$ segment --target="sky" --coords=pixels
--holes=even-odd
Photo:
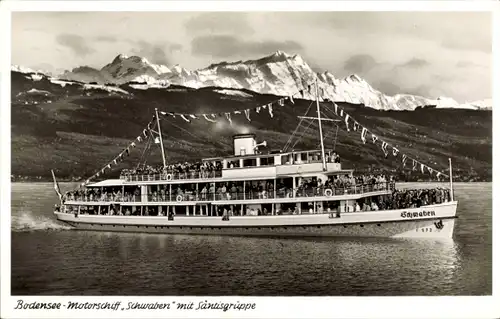
[[[54,72],[59,72],[81,66],[101,68],[119,54],[142,56],[155,63],[171,66],[178,64],[185,68],[193,70],[223,61],[257,59],[279,50],[292,54],[299,54],[317,72],[329,71],[340,79],[354,73],[365,79],[375,88],[387,94],[408,93],[434,98],[441,96],[451,97],[461,103],[490,98],[492,94],[492,30],[492,15],[488,12],[12,12],[12,64]]]

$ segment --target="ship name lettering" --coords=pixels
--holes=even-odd
[[[408,218],[427,217],[432,217],[436,215],[435,212],[436,211],[429,211],[411,212],[404,211],[401,213],[401,217],[404,218]]]

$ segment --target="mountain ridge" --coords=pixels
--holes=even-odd
[[[61,74],[59,79],[89,83],[122,85],[132,81],[142,83],[145,90],[149,87],[163,87],[173,84],[192,88],[211,87],[217,87],[229,89],[245,89],[264,94],[271,94],[281,96],[289,96],[301,91],[302,95],[297,97],[311,100],[315,98],[315,92],[310,85],[317,80],[320,89],[319,94],[321,100],[329,100],[354,104],[360,104],[380,110],[414,110],[419,107],[434,105],[438,108],[451,108],[482,109],[491,107],[491,99],[461,104],[449,97],[427,98],[421,96],[401,93],[389,96],[372,87],[369,83],[357,74],[352,74],[343,78],[336,78],[330,71],[315,72],[299,54],[292,55],[282,51],[278,51],[270,55],[254,60],[212,63],[207,67],[192,71],[184,68],[177,64],[171,67],[151,63],[143,57],[120,54],[99,70],[91,67],[79,67]],[[485,101],[490,101],[489,107]]]

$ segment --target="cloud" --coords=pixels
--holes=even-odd
[[[170,65],[173,64],[172,61],[171,55],[173,52],[181,50],[182,46],[180,44],[163,42],[159,43],[150,43],[143,40],[133,41],[134,46],[135,45],[139,47],[132,50],[133,54],[143,57],[145,57],[153,63],[158,64]]]
[[[381,81],[373,84],[373,87],[377,89],[381,92],[387,95],[393,96],[394,95],[402,93],[402,88],[397,85],[391,82],[385,81],[383,80]]]
[[[364,74],[368,72],[378,65],[377,61],[370,55],[366,54],[359,54],[349,57],[344,63],[344,70],[353,73],[357,73]]]
[[[89,47],[85,39],[78,35],[72,34],[68,34],[64,33],[57,36],[56,38],[56,42],[63,46],[69,48],[76,55],[80,57],[84,57],[96,51],[93,48]]]
[[[206,33],[227,33],[228,31],[235,34],[245,34],[247,35],[255,33],[248,21],[248,14],[240,12],[209,12],[207,13],[203,13],[189,19],[184,25],[185,29],[189,34]]]
[[[284,41],[265,40],[259,41],[249,41],[238,39],[237,37],[226,35],[208,35],[196,37],[191,41],[191,50],[194,55],[208,55],[219,58],[225,58],[243,54],[248,55],[257,55],[268,54],[277,50],[293,52],[302,51],[303,49],[302,45],[295,41],[288,40]]]
[[[99,42],[107,42],[114,43],[118,41],[119,40],[115,37],[102,35],[96,37],[95,40]]]
[[[413,58],[408,61],[402,64],[398,65],[400,67],[421,68],[430,65],[430,63],[426,60],[418,58]]]

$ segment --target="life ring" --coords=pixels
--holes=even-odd
[[[172,181],[172,174],[167,174],[166,176],[166,180],[170,181],[171,179]]]
[[[332,189],[327,189],[324,191],[324,195],[328,197],[332,196],[333,194],[333,193]]]
[[[183,196],[182,195],[178,195],[176,198],[177,202],[179,202],[183,201]]]

